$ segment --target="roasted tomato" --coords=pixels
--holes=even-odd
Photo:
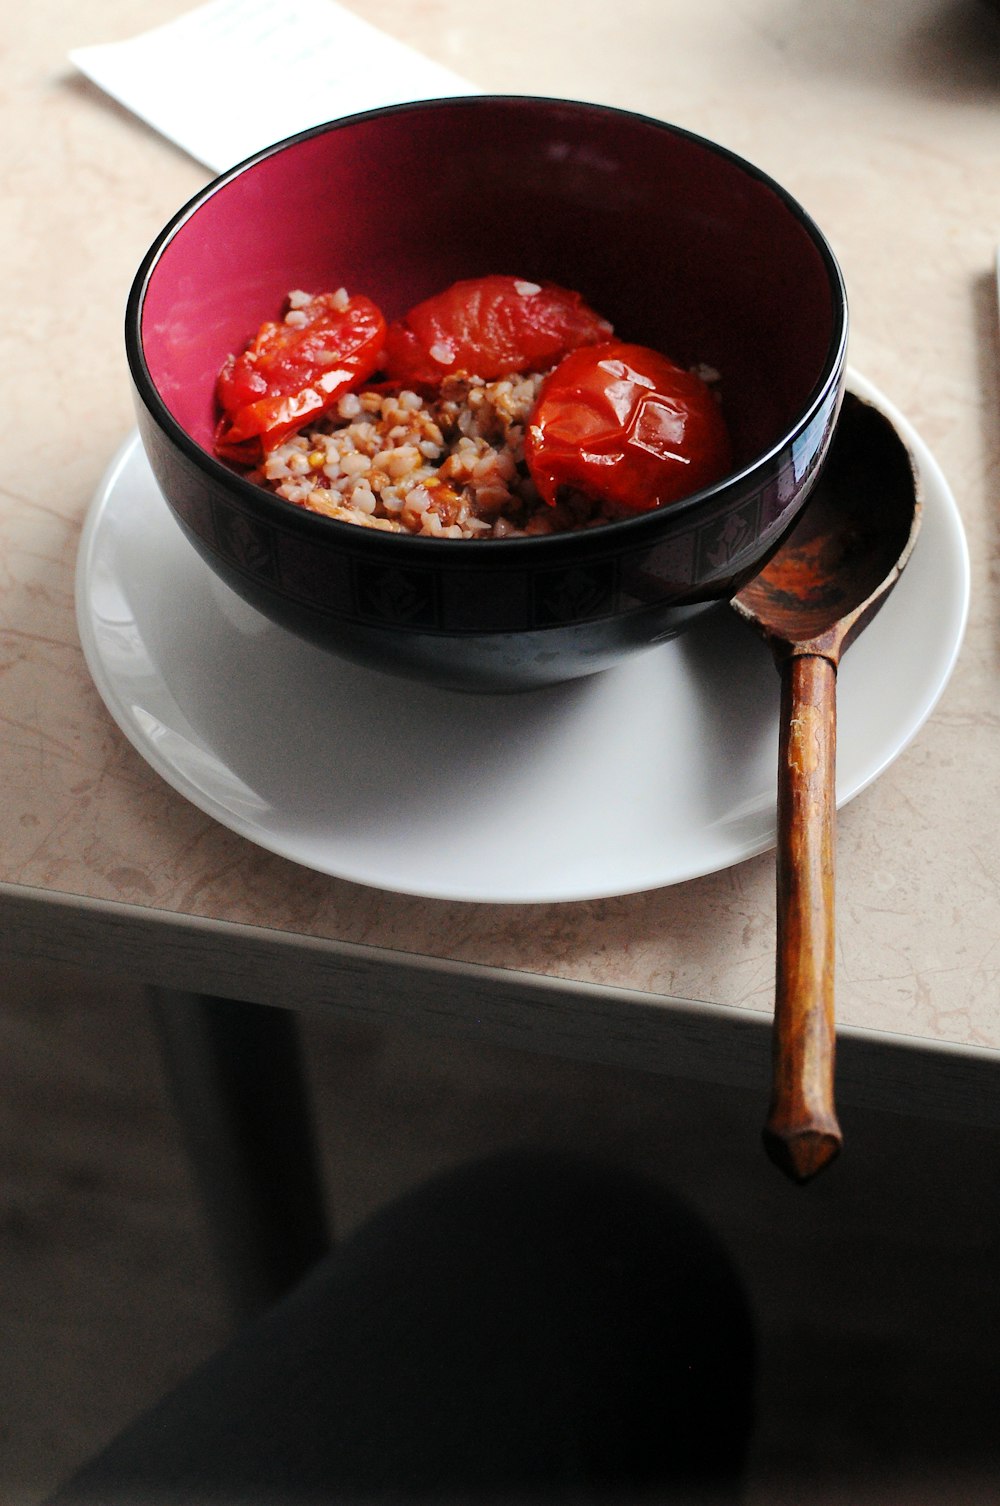
[[[226,359],[215,389],[222,413],[215,438],[217,452],[236,459],[250,459],[255,451],[271,451],[306,423],[334,404],[342,394],[370,378],[380,362],[387,327],[379,308],[364,296],[347,297],[345,293],[328,293],[312,296],[291,294],[289,311],[283,321],[264,323],[247,349]]]
[[[512,277],[495,275],[460,281],[412,308],[404,318],[391,324],[387,335],[385,368],[388,379],[421,387],[436,387],[446,375],[461,371],[490,380],[512,372],[545,370],[574,348],[610,338],[612,326],[586,305],[580,294],[550,283],[540,284]]]
[[[525,455],[530,475],[544,500],[554,506],[560,489],[566,487],[607,504],[614,511],[624,515],[648,511],[688,496],[723,477],[731,464],[730,440],[718,405],[707,383],[652,349],[617,340],[570,352],[547,377],[525,434]]]

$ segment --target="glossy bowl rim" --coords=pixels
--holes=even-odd
[[[457,561],[473,550],[481,561],[484,546],[501,545],[513,564],[526,548],[536,560],[543,553],[584,547],[575,541],[613,538],[640,544],[643,532],[658,531],[664,517],[679,518],[751,481],[755,473],[764,471],[808,430],[834,387],[844,382],[849,316],[844,274],[825,234],[804,206],[768,173],[729,148],[690,129],[623,107],[549,95],[489,93],[438,97],[383,106],[327,120],[265,146],[214,177],[183,204],[156,235],[139,264],[128,293],[124,318],[127,362],[136,393],[156,425],[193,465],[253,510],[292,522],[298,530],[361,545],[359,533],[402,556],[415,547],[426,564],[434,554]],[[805,230],[823,261],[833,300],[833,330],[823,367],[797,420],[766,450],[735,472],[670,506],[579,530],[498,540],[444,539],[361,529],[354,523],[313,513],[246,479],[196,442],[165,405],[146,363],[142,337],[142,316],[148,287],[164,252],[186,224],[215,194],[262,162],[303,141],[374,119],[418,111],[519,104],[546,106],[626,118],[697,144],[770,189]]]

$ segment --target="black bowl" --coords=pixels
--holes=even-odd
[[[269,618],[349,659],[453,688],[489,691],[527,688],[588,674],[671,637],[741,588],[771,554],[795,520],[828,449],[843,390],[848,315],[843,280],[827,241],[803,209],[768,177],[720,146],[658,121],[611,108],[548,99],[481,96],[391,107],[318,127],[265,150],[212,182],[183,208],[156,239],[134,280],[126,313],[126,342],[141,437],[161,491],[193,545],[224,581]],[[498,540],[444,540],[378,532],[310,513],[255,486],[212,453],[214,381],[222,360],[279,311],[290,288],[347,288],[373,297],[390,320],[455,280],[496,272],[572,287],[612,322],[618,337],[660,349],[680,364],[715,367],[735,451],[732,474],[685,501],[612,524],[559,535]]]

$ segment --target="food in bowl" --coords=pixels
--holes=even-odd
[[[493,539],[551,534],[610,522],[682,499],[722,478],[731,464],[731,445],[716,396],[703,378],[645,347],[613,339],[613,325],[587,306],[579,293],[552,285],[496,275],[456,282],[388,326],[376,305],[362,294],[290,292],[283,320],[265,322],[245,350],[227,357],[216,385],[221,414],[214,444],[219,455],[249,467],[250,479],[311,512],[382,531],[440,538]]]

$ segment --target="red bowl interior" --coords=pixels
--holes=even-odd
[[[205,449],[211,449],[214,379],[227,353],[242,347],[264,318],[278,316],[290,288],[322,291],[342,286],[375,299],[389,319],[458,278],[497,272],[557,282],[580,291],[626,338],[658,348],[680,363],[716,366],[739,465],[746,465],[778,443],[803,413],[843,343],[844,311],[838,272],[823,240],[802,210],[771,181],[731,154],[676,129],[625,112],[550,100],[478,98],[396,108],[326,127],[286,144],[220,180],[182,214],[151,254],[141,314],[141,346],[152,381],[173,418]]]

